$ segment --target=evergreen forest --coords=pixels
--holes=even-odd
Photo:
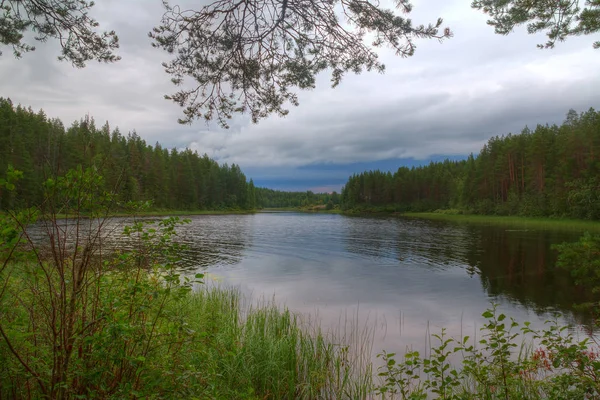
[[[425,166],[409,168],[401,167],[394,173],[375,170],[352,175],[341,192],[342,207],[347,211],[425,212],[440,210],[447,212],[493,215],[511,215],[537,217],[561,217],[596,220],[600,219],[600,112],[591,109],[580,114],[570,110],[561,125],[539,125],[533,130],[526,127],[520,133],[491,138],[475,157],[472,153],[466,160],[433,162]]]
[[[43,111],[35,112],[30,108],[13,105],[10,100],[0,98],[0,171],[6,171],[9,165],[25,173],[15,192],[0,193],[0,210],[38,205],[43,199],[43,182],[50,177],[62,176],[69,170],[79,166],[97,168],[105,181],[106,189],[117,193],[121,202],[151,200],[154,208],[179,210],[255,209],[255,185],[249,181],[237,165],[220,165],[206,155],[201,156],[190,150],[165,149],[158,142],[154,146],[148,145],[135,131],[124,136],[118,128],[111,130],[108,123],[98,129],[93,118],[86,117],[66,128],[59,119],[47,117]]]
[[[600,216],[600,114],[593,109],[578,114],[571,109],[562,125],[539,125],[533,130],[526,127],[521,133],[492,137],[476,156],[471,154],[466,160],[435,162],[419,167],[401,167],[395,172],[375,170],[352,175],[340,193],[291,192],[255,187],[252,179],[248,180],[238,165],[219,164],[215,160],[187,149],[183,150],[163,148],[159,143],[150,146],[134,131],[124,135],[116,128],[111,130],[108,122],[98,128],[93,118],[87,116],[67,127],[58,119],[0,98],[0,171],[6,171],[9,165],[26,173],[15,191],[0,193],[0,210],[30,206],[42,202],[42,183],[50,177],[59,176],[78,166],[97,168],[105,180],[106,189],[118,193],[120,201],[152,201],[152,208],[170,210],[251,210],[265,208],[297,208],[320,206],[327,209],[340,208],[347,212],[420,212],[441,211],[451,213],[556,217],[597,220]]]

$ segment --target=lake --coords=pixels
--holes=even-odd
[[[504,312],[518,321],[530,321],[538,327],[555,312],[562,313],[564,322],[576,325],[585,323],[584,316],[574,311],[572,305],[585,299],[584,293],[574,286],[568,272],[553,269],[556,256],[550,244],[577,240],[580,233],[515,229],[499,226],[466,225],[447,222],[391,217],[349,217],[340,215],[277,212],[249,215],[192,216],[190,224],[182,228],[180,238],[191,247],[185,255],[186,263],[208,273],[207,280],[236,286],[253,297],[271,299],[318,320],[324,328],[347,330],[365,329],[373,337],[373,353],[383,350],[402,352],[407,346],[426,348],[427,332],[436,333],[444,326],[451,335],[475,335],[482,323],[481,313],[493,302]]]
[[[272,299],[306,316],[309,322],[318,321],[322,327],[346,336],[358,332],[369,337],[373,355],[383,350],[403,353],[407,346],[426,351],[428,333],[438,333],[443,326],[451,336],[476,335],[483,322],[481,314],[495,302],[503,312],[521,322],[529,321],[538,328],[556,312],[562,313],[562,322],[588,328],[585,316],[573,309],[573,304],[586,300],[586,294],[574,286],[568,272],[553,269],[557,254],[551,249],[551,244],[577,240],[581,233],[521,229],[397,217],[353,217],[331,214],[273,212],[247,215],[206,215],[189,217],[192,223],[179,227],[179,239],[190,247],[182,254],[187,270],[207,272],[206,282],[236,286],[253,299]],[[114,220],[113,247],[127,246],[119,234],[121,225],[131,221],[119,218]]]

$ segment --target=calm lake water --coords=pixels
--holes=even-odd
[[[551,244],[577,240],[581,233],[512,229],[502,226],[486,226],[393,217],[381,218],[280,212],[249,215],[191,216],[191,223],[179,229],[179,239],[190,246],[183,256],[188,269],[208,272],[207,280],[235,286],[256,299],[271,298],[295,311],[308,315],[327,329],[356,331],[364,328],[372,337],[374,355],[382,350],[402,352],[409,346],[422,350],[426,349],[427,332],[436,333],[444,326],[450,335],[475,335],[482,323],[481,313],[493,302],[504,312],[518,321],[530,321],[539,328],[555,312],[561,312],[565,323],[585,325],[584,315],[574,311],[572,305],[585,300],[584,293],[574,286],[567,272],[553,269],[557,254],[550,249]],[[114,245],[123,246],[125,242],[118,240]],[[119,219],[119,224],[127,223],[127,219]]]
[[[257,298],[273,298],[293,310],[315,316],[325,328],[335,329],[350,323],[369,330],[373,337],[373,353],[383,350],[402,352],[407,346],[424,347],[427,332],[436,333],[445,326],[451,335],[473,335],[482,324],[481,314],[493,302],[518,321],[530,321],[538,327],[556,311],[562,313],[565,322],[576,324],[584,322],[583,316],[573,311],[572,304],[584,300],[584,294],[574,286],[568,274],[553,268],[556,256],[550,244],[577,240],[580,233],[531,230],[517,230],[496,226],[471,225],[403,218],[368,218],[323,214],[283,213],[249,215],[191,216],[192,222],[181,230],[181,238],[191,247],[186,257],[187,264],[208,272],[208,279],[235,286]]]

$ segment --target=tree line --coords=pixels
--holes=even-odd
[[[520,134],[492,137],[475,157],[472,153],[466,160],[433,162],[425,166],[409,168],[403,166],[393,173],[376,170],[352,175],[341,192],[342,208],[346,210],[415,211],[420,212],[449,209],[478,214],[567,217],[596,220],[600,218],[600,112],[591,109],[580,114],[570,109],[564,122],[560,125],[539,125],[533,130],[525,127]]]
[[[256,203],[259,208],[296,208],[316,206],[325,206],[328,210],[340,205],[341,197],[337,192],[327,193],[315,193],[309,190],[305,192],[295,191],[296,192],[275,190],[266,188],[256,188]]]
[[[69,170],[78,166],[95,167],[104,178],[107,189],[115,192],[123,202],[130,201],[151,200],[156,208],[191,210],[216,209],[254,209],[256,205],[253,180],[248,181],[238,165],[220,165],[206,155],[202,156],[188,149],[182,150],[163,148],[158,142],[153,146],[146,143],[135,131],[124,135],[116,128],[111,130],[108,122],[98,129],[93,118],[88,116],[66,128],[59,119],[47,117],[44,111],[35,112],[30,108],[15,105],[8,99],[0,98],[0,171],[6,171],[9,165],[24,172],[23,178],[14,192],[0,192],[0,210],[36,205],[43,200],[42,183],[49,178],[63,175]]]

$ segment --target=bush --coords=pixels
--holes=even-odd
[[[431,347],[430,357],[423,357],[416,351],[407,352],[399,363],[394,353],[383,353],[379,355],[385,363],[378,371],[382,381],[375,391],[383,396],[412,400],[433,398],[470,400],[489,399],[570,399],[599,398],[600,391],[600,349],[588,339],[577,341],[567,326],[560,326],[556,320],[547,322],[547,328],[540,331],[532,330],[528,322],[522,326],[498,312],[495,306],[482,314],[488,322],[481,328],[481,338],[477,341],[467,337],[456,339],[447,337],[444,330],[431,336],[438,345]],[[461,358],[457,363],[449,361],[455,354]]]

